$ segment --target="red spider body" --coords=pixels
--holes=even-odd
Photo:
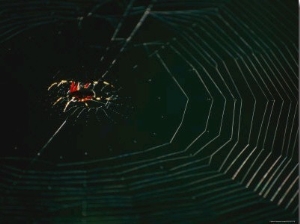
[[[71,81],[69,92],[69,98],[74,99],[74,101],[80,102],[84,102],[92,100],[97,96],[91,87],[94,85],[91,83],[83,83],[79,82]]]
[[[85,82],[70,80],[62,80],[59,82],[55,82],[50,85],[48,89],[48,91],[54,87],[55,87],[59,88],[60,92],[66,92],[54,102],[53,105],[55,105],[60,102],[66,102],[65,106],[63,111],[66,112],[68,107],[70,103],[83,103],[86,107],[90,107],[88,103],[97,103],[101,106],[102,105],[108,105],[110,101],[115,100],[117,96],[111,95],[97,95],[94,89],[99,83],[99,81]],[[105,81],[101,81],[103,90],[105,87],[109,88],[114,89],[114,86],[109,83]]]

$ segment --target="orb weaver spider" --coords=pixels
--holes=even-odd
[[[110,94],[114,91],[104,92],[103,91],[105,87],[110,87],[111,89],[115,89],[114,85],[111,84],[105,81],[96,81],[86,82],[71,80],[62,80],[59,82],[53,82],[48,88],[48,92],[53,88],[58,88],[58,92],[60,96],[53,104],[53,106],[61,102],[66,102],[64,107],[63,112],[66,112],[68,108],[71,103],[77,103],[84,104],[88,109],[90,103],[93,102],[99,103],[108,107],[110,102],[117,99],[118,95]],[[99,82],[103,84],[101,91],[104,95],[97,95],[95,89]]]

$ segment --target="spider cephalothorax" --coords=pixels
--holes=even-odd
[[[97,95],[95,88],[100,82],[103,86],[101,89],[102,91],[105,87],[109,87],[114,90],[114,86],[109,83],[105,81],[96,81],[86,82],[71,80],[62,80],[59,82],[54,82],[48,87],[48,91],[54,87],[58,88],[59,98],[52,104],[55,105],[60,102],[65,102],[65,105],[63,111],[66,112],[68,107],[71,103],[76,103],[83,104],[87,107],[89,107],[89,103],[95,102],[101,105],[108,105],[109,101],[116,99],[116,96],[103,91],[103,95]]]

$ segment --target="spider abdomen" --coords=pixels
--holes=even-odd
[[[79,102],[83,102],[91,100],[96,97],[96,95],[94,91],[90,89],[79,89],[81,90],[70,92],[69,94],[69,98],[72,99],[72,98]]]

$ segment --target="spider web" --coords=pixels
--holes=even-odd
[[[1,160],[1,220],[42,222],[47,221],[81,223],[265,223],[272,221],[284,221],[297,222],[298,200],[298,84],[297,7],[293,2],[269,1],[173,1],[35,1],[2,3],[0,34],[3,73],[2,88],[6,93],[14,92],[20,97],[13,99],[5,96],[4,123],[5,135]],[[120,95],[129,96],[134,107],[130,118],[115,125],[108,122],[97,122],[95,118],[73,120],[48,108],[47,88],[58,74],[60,79],[73,78],[81,74],[93,80],[103,78],[122,87]]]

